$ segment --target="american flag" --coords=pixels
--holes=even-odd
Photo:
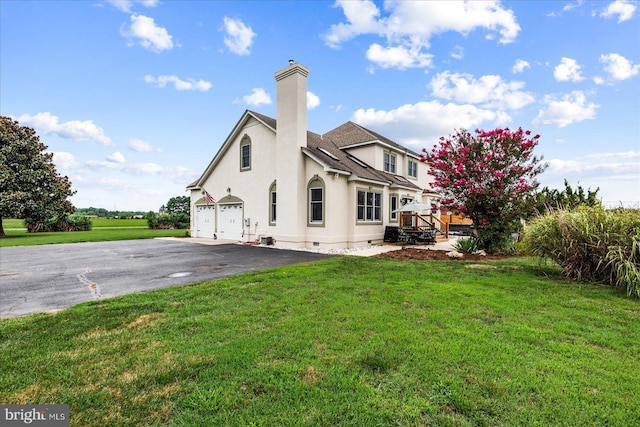
[[[215,201],[213,197],[205,190],[204,190],[206,205],[210,205],[214,203]]]

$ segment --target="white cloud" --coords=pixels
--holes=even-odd
[[[569,3],[567,4],[563,7],[561,12],[552,12],[548,14],[547,15],[547,16],[556,17],[560,16],[565,12],[567,12],[582,5],[584,1],[582,0],[578,0],[574,3]]]
[[[243,96],[243,101],[248,105],[253,106],[257,106],[265,104],[271,104],[272,102],[271,97],[266,93],[264,89],[260,88],[252,88],[252,94]]]
[[[315,108],[320,105],[320,98],[312,92],[308,91],[307,94],[307,110],[311,110]]]
[[[79,164],[75,156],[68,152],[53,152],[53,162],[58,168],[67,170],[77,168]]]
[[[151,8],[156,6],[159,4],[159,0],[105,0],[114,6],[118,9],[123,11],[129,13],[134,4],[139,4],[145,7]]]
[[[107,161],[89,160],[84,163],[91,168],[96,169],[120,170],[124,169],[123,168],[123,165],[119,163],[115,162]]]
[[[451,73],[446,71],[436,75],[431,81],[429,85],[431,87],[433,96],[462,103],[480,104],[486,108],[519,109],[533,102],[535,98],[529,93],[521,90],[526,84],[518,81],[506,82],[498,75],[486,75],[476,79],[468,74]]]
[[[134,151],[139,152],[160,152],[164,151],[160,148],[157,148],[148,142],[141,139],[135,138],[129,139],[128,147]]]
[[[634,14],[637,7],[635,2],[633,2],[626,0],[617,0],[612,3],[604,10],[600,14],[600,16],[607,18],[618,16],[618,23],[623,22],[632,18]]]
[[[133,164],[128,166],[124,171],[138,175],[138,174],[153,175],[157,174],[163,171],[163,167],[154,163],[143,163],[141,164]]]
[[[548,172],[551,174],[564,175],[587,175],[592,178],[602,176],[617,175],[621,176],[634,175],[640,179],[640,162],[601,162],[603,161],[592,162],[588,160],[572,160],[553,159],[548,160],[549,166]]]
[[[332,48],[338,48],[343,43],[360,35],[372,34],[384,38],[388,44],[384,47],[377,43],[371,44],[367,51],[367,58],[384,68],[393,67],[402,68],[417,67],[430,67],[432,56],[423,51],[429,48],[431,36],[451,31],[466,35],[477,29],[482,29],[488,32],[490,38],[497,33],[500,43],[510,43],[514,41],[520,30],[512,11],[503,8],[499,1],[476,1],[472,2],[450,1],[389,1],[384,3],[385,17],[373,1],[367,0],[361,1],[337,0],[336,7],[341,7],[347,21],[332,25],[324,36],[325,43]]]
[[[165,28],[156,25],[154,19],[143,15],[132,15],[130,18],[131,22],[130,27],[121,27],[121,34],[126,37],[135,38],[139,39],[140,45],[147,49],[155,52],[159,52],[163,50],[170,50],[174,47],[173,38]]]
[[[124,163],[127,161],[126,160],[123,154],[117,151],[111,154],[112,155],[107,156],[107,160],[111,162],[118,163]]]
[[[26,125],[34,128],[39,132],[50,134],[54,134],[64,138],[72,139],[78,141],[94,141],[104,145],[111,145],[111,139],[105,135],[103,129],[95,125],[92,120],[81,121],[75,120],[59,123],[59,118],[53,115],[49,112],[42,112],[33,116],[26,114],[21,115],[17,119],[22,125]]]
[[[165,168],[163,171],[163,176],[170,178],[172,182],[184,186],[185,182],[190,182],[197,178],[201,175],[201,171],[197,171],[193,169],[181,166],[178,166],[173,168]]]
[[[587,102],[586,97],[582,91],[574,91],[569,94],[565,94],[559,99],[552,95],[545,96],[544,102],[548,108],[539,111],[538,116],[532,121],[536,125],[554,125],[562,128],[573,123],[595,118],[598,105],[591,102]]]
[[[609,175],[613,174],[617,175],[640,174],[640,161],[635,159],[640,159],[640,152],[630,151],[626,152],[607,152],[593,153],[589,154],[569,160],[557,159],[552,159],[548,161],[549,165],[548,173],[561,175],[566,174],[587,174],[597,176]]]
[[[120,171],[124,173],[135,175],[156,175],[164,171],[163,167],[154,163],[136,163],[128,164],[125,162],[120,162],[109,159],[108,161],[102,161],[90,160],[86,162],[86,165],[93,169],[97,169],[99,170],[103,169],[116,171]]]
[[[335,49],[342,43],[360,34],[379,33],[384,33],[384,24],[377,20],[380,12],[376,5],[370,0],[358,1],[360,2],[337,0],[334,7],[341,7],[348,23],[341,23],[332,25],[329,32],[324,36],[326,44]]]
[[[156,87],[163,88],[169,83],[173,84],[175,89],[179,91],[187,91],[189,90],[206,92],[212,87],[211,83],[201,79],[197,80],[189,78],[185,80],[183,80],[174,75],[162,75],[155,77],[151,75],[146,75],[144,78],[145,82],[156,85]]]
[[[530,68],[530,63],[524,60],[520,59],[518,59],[514,65],[512,69],[512,71],[515,75],[515,73],[520,73],[524,72],[525,69]]]
[[[376,130],[383,134],[392,135],[397,142],[408,145],[425,147],[441,136],[447,135],[460,128],[473,129],[484,123],[492,125],[503,125],[511,121],[510,116],[503,112],[497,112],[470,105],[460,105],[452,103],[443,104],[438,101],[431,101],[404,105],[392,110],[358,109],[352,116],[353,121],[362,125]]]
[[[560,64],[555,67],[554,72],[554,76],[557,81],[570,81],[577,82],[585,79],[581,74],[580,70],[581,66],[574,59],[563,57]]]
[[[614,80],[625,80],[635,75],[637,75],[640,70],[640,64],[634,64],[629,60],[623,56],[616,53],[610,53],[612,54],[600,55],[600,62],[605,64],[604,70],[609,73]]]
[[[464,48],[461,46],[458,45],[454,47],[454,48],[450,53],[450,55],[452,58],[460,60],[464,58]]]
[[[224,30],[227,34],[224,38],[224,43],[232,53],[239,55],[249,55],[253,40],[256,35],[253,31],[251,27],[246,26],[241,20],[224,17],[223,21],[224,23]]]
[[[383,68],[396,68],[402,70],[409,68],[422,68],[431,67],[433,55],[422,53],[419,48],[408,48],[404,46],[400,46],[384,47],[374,42],[369,48],[366,53],[366,57],[372,62]]]
[[[602,198],[605,205],[619,206],[621,205],[638,207],[640,196],[640,152],[630,151],[626,152],[609,152],[591,153],[584,156],[568,160],[556,158],[548,160],[549,168],[540,176],[545,185],[555,188],[563,188],[563,182],[566,178],[570,183],[579,185],[593,190],[600,188],[598,196]]]
[[[624,152],[614,152],[602,153],[590,154],[583,157],[586,159],[593,159],[597,160],[615,158],[629,159],[640,158],[640,152],[631,150]]]

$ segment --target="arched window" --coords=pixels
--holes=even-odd
[[[244,135],[241,141],[240,146],[240,171],[245,171],[251,169],[251,140],[248,135]]]
[[[323,180],[317,175],[315,175],[309,182],[307,187],[308,189],[308,224],[312,226],[324,226],[325,212],[325,185]]]
[[[269,189],[269,225],[275,225],[277,216],[277,206],[276,201],[277,203],[276,181],[274,181],[271,185]]]

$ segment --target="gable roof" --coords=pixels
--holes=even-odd
[[[346,149],[364,145],[379,143],[388,147],[404,153],[410,154],[419,158],[419,154],[399,144],[376,132],[350,121],[326,133],[322,136],[333,140],[340,149]]]
[[[249,120],[254,119],[262,123],[266,127],[275,133],[276,129],[276,120],[250,110],[245,110],[245,111],[231,131],[201,176],[185,188],[189,189],[200,189],[202,185],[220,159],[224,154],[232,143],[235,138]]]
[[[403,177],[378,170],[344,150],[340,149],[335,142],[325,137],[308,131],[307,136],[307,147],[302,151],[308,156],[323,166],[326,171],[349,175],[352,180],[357,179],[391,185],[393,187],[400,187],[410,189],[421,189],[417,186]]]
[[[348,122],[323,135],[307,131],[307,146],[302,148],[303,153],[321,165],[326,171],[346,175],[352,180],[364,180],[400,188],[415,190],[421,188],[403,177],[378,170],[352,155],[345,148],[361,145],[372,144],[378,142],[400,151],[418,156],[417,154],[387,138],[352,122]],[[249,119],[253,118],[260,122],[275,133],[277,128],[277,120],[251,110],[246,110],[212,160],[200,178],[188,185],[186,189],[199,189],[240,131]]]

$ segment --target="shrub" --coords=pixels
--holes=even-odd
[[[563,211],[552,212],[533,220],[524,230],[523,245],[526,251],[531,254],[552,259],[560,265],[566,277],[573,279],[595,281],[625,288],[628,295],[640,298],[640,210],[620,209],[606,210],[601,207],[588,207],[584,206],[571,212]]]
[[[157,215],[151,212],[144,215],[147,220],[150,229],[185,229],[189,228],[190,222],[190,218],[188,214],[182,213],[178,213],[167,215]]]
[[[90,231],[92,228],[92,222],[90,218],[86,216],[82,215],[73,214],[68,216],[66,220],[67,231]]]
[[[463,238],[457,240],[453,247],[457,251],[463,253],[475,253],[478,249],[478,243],[477,239],[473,237]]]
[[[63,218],[51,218],[44,221],[38,219],[26,218],[23,220],[28,232],[58,232],[63,231],[67,232],[76,231],[88,231],[92,229],[92,223],[90,218],[83,215],[73,214]]]

